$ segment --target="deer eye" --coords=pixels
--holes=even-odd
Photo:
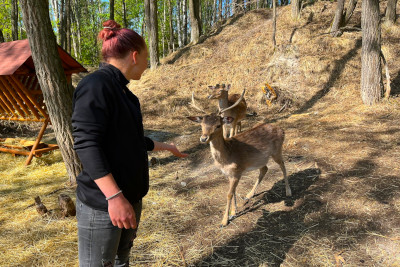
[[[221,125],[217,125],[216,127],[217,129],[221,127]]]

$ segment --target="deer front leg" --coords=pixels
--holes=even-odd
[[[237,124],[236,120],[234,120],[231,125],[230,133],[229,137],[231,137],[231,138],[237,134]]]
[[[225,139],[229,138],[230,134],[230,130],[228,125],[224,124],[223,127],[223,133],[224,139]]]
[[[240,121],[237,123],[235,135],[239,133],[237,132],[241,132],[242,130],[241,121]]]
[[[229,180],[229,190],[227,196],[227,204],[225,212],[223,219],[221,223],[222,226],[226,226],[228,223],[229,216],[229,212],[231,208],[231,205],[232,199],[235,194],[236,188],[238,184],[239,180],[238,178],[230,177]]]

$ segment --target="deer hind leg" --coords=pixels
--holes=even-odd
[[[236,216],[237,205],[236,196],[236,191],[235,193],[234,191],[232,200],[233,202],[233,206],[231,203],[231,207],[229,219],[230,219]]]
[[[229,216],[229,212],[231,208],[232,199],[235,195],[237,184],[238,186],[239,179],[237,178],[229,178],[229,190],[227,196],[227,204],[225,212],[223,219],[221,223],[222,226],[226,226],[228,223]]]
[[[249,200],[253,197],[255,193],[257,188],[263,179],[268,170],[268,168],[269,167],[265,166],[259,169],[259,176],[254,185],[252,189],[246,196],[244,204],[247,204]]]
[[[286,196],[288,197],[292,196],[291,188],[290,188],[288,179],[284,162],[281,153],[278,153],[280,154],[274,155],[272,157],[277,164],[279,164],[280,167],[283,173],[285,184]]]

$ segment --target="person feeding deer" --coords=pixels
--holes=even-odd
[[[142,117],[139,99],[126,87],[130,80],[139,80],[147,67],[148,50],[144,39],[133,30],[122,28],[114,20],[109,20],[103,23],[104,28],[99,32],[99,37],[103,42],[101,51],[104,64],[95,72],[83,78],[74,92],[72,121],[74,142],[74,147],[83,165],[83,171],[77,176],[77,199],[78,240],[79,262],[80,266],[129,266],[129,253],[136,235],[137,226],[140,219],[142,207],[142,199],[147,193],[149,188],[148,151],[168,150],[177,157],[185,157],[189,155],[179,151],[174,144],[161,143],[144,136]]]

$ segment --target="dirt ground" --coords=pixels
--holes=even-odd
[[[334,5],[328,2],[318,2],[305,8],[301,21],[297,23],[290,19],[290,9],[281,8],[278,14],[278,46],[274,53],[270,43],[271,19],[269,11],[255,11],[227,22],[221,29],[198,46],[190,47],[183,52],[170,56],[158,70],[147,72],[140,83],[132,83],[131,88],[142,100],[146,129],[160,140],[176,143],[191,155],[187,160],[178,160],[164,154],[157,156],[159,163],[152,168],[153,190],[162,194],[166,191],[178,204],[166,203],[166,208],[147,220],[160,220],[169,225],[161,227],[174,237],[175,258],[166,257],[162,265],[227,266],[400,266],[400,218],[399,125],[400,65],[396,59],[399,55],[398,45],[400,38],[398,25],[391,28],[383,26],[382,50],[388,55],[392,85],[392,97],[373,107],[364,106],[360,98],[361,32],[353,31],[344,32],[340,38],[332,38],[327,34]],[[270,169],[257,194],[224,229],[218,227],[226,204],[227,178],[212,165],[209,148],[198,141],[201,134],[200,126],[185,120],[185,116],[197,114],[187,104],[193,91],[201,105],[213,110],[216,104],[207,102],[207,85],[231,82],[233,92],[240,93],[243,87],[247,89],[246,98],[249,113],[257,112],[258,116],[249,118],[243,124],[246,130],[258,122],[276,123],[286,131],[284,155],[294,197],[287,199],[284,195],[284,183],[278,165],[271,161],[269,165]],[[243,199],[257,178],[259,172],[253,171],[244,176],[238,186],[238,199]],[[278,99],[270,108],[265,104],[261,89],[266,81],[280,93]],[[359,5],[351,21],[352,26],[359,27],[360,11]],[[134,255],[145,262],[150,259],[142,256],[144,251],[138,250]],[[280,111],[288,100],[290,104]]]
[[[321,1],[305,5],[301,19],[297,21],[290,19],[290,6],[278,9],[277,47],[274,52],[271,40],[272,26],[270,10],[257,10],[228,20],[198,45],[186,47],[164,59],[156,71],[147,70],[141,80],[130,84],[130,88],[141,100],[146,135],[158,141],[174,143],[190,156],[184,159],[178,159],[165,152],[151,152],[149,156],[156,158],[150,169],[150,191],[144,200],[143,216],[131,256],[131,266],[400,266],[400,169],[399,165],[400,73],[399,55],[400,25],[382,26],[382,50],[389,64],[392,89],[391,97],[371,107],[363,105],[360,96],[361,50],[361,31],[344,31],[342,37],[334,38],[327,34],[334,12],[334,3]],[[238,213],[224,229],[219,226],[226,203],[228,180],[213,164],[209,147],[199,143],[200,126],[184,118],[198,113],[188,105],[193,91],[198,102],[208,110],[214,111],[217,103],[207,100],[208,86],[218,83],[232,84],[233,93],[239,93],[245,88],[249,114],[256,112],[257,116],[248,117],[242,124],[245,131],[260,122],[276,124],[285,130],[284,157],[293,194],[291,198],[285,197],[285,187],[279,166],[271,160],[268,166],[269,170],[256,195],[250,202],[240,208]],[[251,171],[241,178],[237,191],[239,205],[258,177],[258,171]],[[261,88],[267,82],[278,91],[278,98],[270,107],[266,104]],[[358,27],[360,20],[360,2],[349,25]],[[381,2],[383,11],[387,2]],[[71,241],[72,250],[77,244]]]

